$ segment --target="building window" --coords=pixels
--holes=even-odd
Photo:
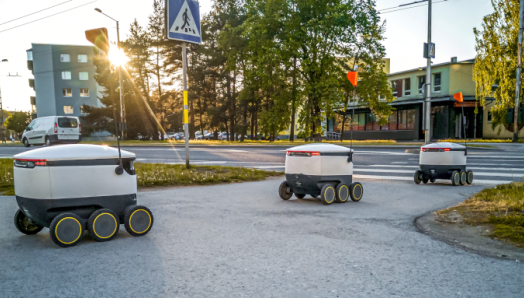
[[[88,62],[87,59],[88,61],[87,55],[83,54],[79,54],[78,57],[78,62],[82,63],[86,63]]]
[[[80,88],[80,96],[83,97],[89,97],[89,89],[87,88]]]
[[[64,88],[63,91],[63,96],[66,97],[72,97],[72,90],[69,88]]]
[[[81,115],[82,114],[87,114],[87,112],[84,105],[83,104],[80,108]]]
[[[397,97],[398,81],[394,80],[396,81],[391,81],[391,85],[394,98],[395,97]]]
[[[70,55],[68,54],[61,54],[60,57],[60,61],[63,62],[70,62]]]
[[[415,110],[413,109],[409,109],[411,110],[407,110],[407,129],[410,130],[414,130],[415,128]]]
[[[426,81],[426,77],[425,76],[422,76],[418,77],[418,94],[421,95],[423,94],[423,91],[424,85]]]
[[[404,96],[409,96],[411,93],[411,79],[409,78],[405,79],[404,80]]]
[[[492,113],[488,111],[487,120],[489,122],[493,121],[492,120]]]
[[[88,72],[79,72],[79,80],[88,80]]]
[[[71,80],[71,72],[69,71],[62,71],[62,79],[65,80]]]
[[[388,126],[389,130],[397,130],[397,111],[393,111],[393,112],[389,117],[389,121]]]
[[[440,92],[441,90],[441,74],[439,73],[435,74],[434,75],[434,86],[433,91],[436,92]]]
[[[67,114],[73,114],[73,106],[64,106],[64,113]]]

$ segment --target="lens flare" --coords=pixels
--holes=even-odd
[[[128,57],[125,54],[120,48],[112,47],[109,51],[108,58],[111,63],[116,66],[121,66],[125,65],[128,61]]]

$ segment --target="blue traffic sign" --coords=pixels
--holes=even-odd
[[[424,43],[424,58],[435,58],[435,43],[431,43],[429,47],[427,43]]]
[[[197,1],[189,0],[166,0],[166,26],[167,38],[171,40],[176,40],[200,44],[202,42],[200,21],[199,4]]]

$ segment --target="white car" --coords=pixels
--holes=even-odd
[[[34,119],[26,128],[21,139],[25,147],[28,147],[32,145],[45,145],[50,146],[59,143],[77,143],[81,141],[81,125],[79,119],[76,117],[62,116],[51,116],[49,117],[43,117]]]

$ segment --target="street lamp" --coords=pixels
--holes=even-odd
[[[124,109],[123,98],[123,87],[122,83],[121,70],[122,66],[120,62],[118,66],[119,78],[119,84],[120,104],[120,112],[121,122],[125,124],[125,120],[123,114]],[[95,12],[96,11],[111,19],[116,22],[117,34],[117,45],[119,52],[120,50],[119,27],[119,21],[118,21],[104,13],[103,13],[101,9],[97,8],[95,8]],[[121,136],[123,139],[124,135],[124,127],[122,127],[121,132]]]

